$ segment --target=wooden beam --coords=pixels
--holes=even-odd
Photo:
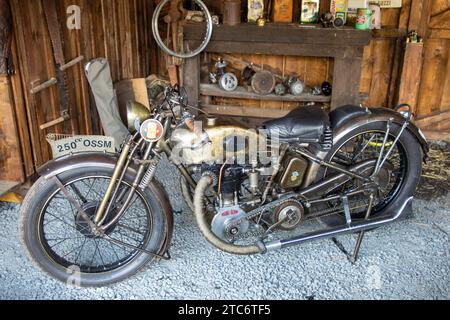
[[[374,30],[372,31],[374,40],[375,39],[383,39],[400,38],[405,37],[407,34],[406,30],[401,29],[397,28],[382,28],[384,29]]]
[[[328,97],[320,95],[317,96],[315,95],[306,94],[298,96],[290,95],[278,96],[274,94],[264,95],[258,94],[253,91],[249,91],[242,87],[238,87],[234,92],[228,92],[221,89],[216,85],[212,84],[202,84],[200,87],[200,94],[206,96],[223,97],[228,98],[270,101],[300,102],[317,102],[328,103],[331,101],[331,97]]]
[[[444,111],[433,114],[416,120],[416,124],[422,128],[429,128],[439,123],[440,122],[446,122],[450,121],[450,110],[446,111]]]
[[[406,46],[404,59],[400,81],[398,97],[398,103],[406,103],[411,105],[417,114],[418,101],[418,97],[420,86],[422,70],[423,58],[423,44],[408,43]]]
[[[412,0],[411,7],[411,12],[409,21],[408,30],[410,31],[414,30],[418,32],[419,36],[426,38],[430,19],[431,3],[432,0]]]
[[[449,29],[450,29],[450,8],[449,10],[442,12],[432,17],[431,17],[429,25],[430,28]]]
[[[11,45],[12,31],[12,24],[11,13],[8,0],[0,0],[0,75],[6,75],[8,71],[7,60],[10,56]]]
[[[207,112],[207,113],[221,115],[229,116],[246,117],[255,118],[274,119],[281,118],[287,115],[291,110],[265,109],[248,107],[238,106],[228,106],[212,105],[204,104],[201,109]]]
[[[199,89],[200,81],[200,58],[201,57],[197,56],[186,60],[183,66],[183,78],[184,86],[186,89],[188,96],[188,100],[191,105],[197,108],[200,102],[200,87]]]
[[[252,24],[245,23],[235,26],[224,26],[226,25],[215,26],[211,41],[240,42],[246,42],[248,45],[253,42],[281,43],[288,44],[301,44],[324,45],[347,46],[363,46],[368,45],[371,39],[372,35],[370,31],[358,30],[354,28],[346,27],[338,29],[330,29],[318,27],[306,27],[296,24],[268,24],[262,28]],[[184,40],[203,41],[204,25],[200,24],[189,24],[187,23],[183,25],[184,31]]]
[[[399,19],[399,24],[398,26],[400,30],[405,30],[407,32],[411,14],[411,8],[412,0],[403,0],[402,6]]]
[[[427,130],[423,131],[423,132],[428,140],[441,141],[450,141],[450,131],[441,131]]]
[[[324,45],[302,44],[293,43],[289,44],[279,44],[267,42],[254,42],[250,45],[248,42],[222,41],[214,41],[209,44],[205,51],[207,52],[216,53],[218,52],[234,54],[260,54],[273,55],[296,56],[325,57],[336,57],[340,58],[356,56],[362,56],[364,47],[348,46],[343,45],[341,46],[322,44]],[[197,41],[189,41],[189,45],[192,47],[198,47],[201,43]]]
[[[428,34],[428,38],[431,39],[445,39],[450,40],[450,30],[444,29],[430,29]]]
[[[361,71],[362,57],[355,57],[352,59],[335,59],[334,64],[334,74],[336,78],[333,87],[333,93],[331,106],[331,110],[335,109],[348,104],[357,105],[361,103],[359,92],[362,69]],[[343,75],[347,76],[344,78],[338,78]]]

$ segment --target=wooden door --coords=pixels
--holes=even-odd
[[[424,39],[423,44],[407,44],[406,48],[401,81],[399,91],[399,101],[409,103],[414,107],[417,117],[417,123],[425,132],[429,139],[450,141],[450,19],[450,0],[413,0],[412,4],[409,30],[416,30]]]

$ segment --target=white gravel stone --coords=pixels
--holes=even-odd
[[[238,257],[223,253],[212,247],[201,237],[192,215],[182,199],[179,189],[179,177],[175,169],[165,163],[159,170],[158,176],[166,187],[175,211],[175,225],[173,245],[171,249],[172,260],[150,266],[135,277],[110,287],[95,289],[68,288],[63,284],[46,276],[33,267],[27,258],[18,238],[18,206],[0,204],[0,299],[214,299],[450,299],[450,251],[448,232],[450,228],[450,201],[448,197],[429,202],[418,200],[414,202],[414,214],[412,218],[367,234],[363,246],[359,262],[354,267],[330,240],[311,243],[266,255],[247,257]],[[346,248],[350,249],[356,239],[354,235],[339,238]]]

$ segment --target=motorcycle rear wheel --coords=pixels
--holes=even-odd
[[[53,180],[47,180],[41,177],[30,190],[25,199],[20,210],[20,232],[22,241],[32,262],[43,271],[52,277],[71,285],[86,287],[97,287],[106,286],[126,279],[137,273],[156,258],[138,250],[115,244],[90,234],[77,215],[77,211],[64,196],[62,192]],[[165,245],[168,237],[167,205],[161,202],[154,187],[150,186],[145,192],[137,191],[136,198],[138,209],[142,206],[145,213],[138,215],[132,204],[123,217],[108,233],[111,237],[145,250],[159,254]],[[58,178],[76,200],[90,214],[94,215],[98,200],[101,200],[103,187],[98,184],[108,184],[112,175],[112,171],[103,167],[78,169],[59,175]],[[90,187],[96,191],[97,196],[91,196],[83,189],[78,196],[74,188],[80,189],[79,181],[102,181]],[[123,186],[130,186],[134,180],[132,174],[127,174],[124,179]],[[52,202],[55,198],[61,202]]]
[[[423,155],[423,151],[422,147],[417,139],[409,130],[405,130],[398,142],[397,147],[402,168],[398,183],[386,199],[383,199],[379,204],[375,206],[372,216],[380,216],[396,212],[409,197],[413,196],[418,186],[422,172]],[[380,137],[384,137],[386,132],[386,122],[377,122],[363,125],[346,134],[339,142],[335,144],[325,160],[334,162],[344,166],[349,166],[355,164],[342,162],[338,158],[338,154],[353,140],[366,134],[376,133],[380,134]],[[397,137],[401,130],[401,126],[393,123],[390,133],[390,141],[392,141]],[[363,218],[365,214],[364,210],[353,215],[355,219]],[[320,176],[324,177],[331,173],[324,169]],[[377,144],[373,143],[379,150],[382,147]],[[375,155],[374,159],[378,158]],[[388,146],[385,152],[387,152]]]

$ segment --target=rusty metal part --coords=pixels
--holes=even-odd
[[[259,94],[263,95],[267,95],[273,92],[275,88],[276,84],[276,80],[274,76],[270,71],[264,70],[256,73],[253,77],[251,83],[251,85],[254,91]]]
[[[266,188],[263,194],[261,203],[264,204],[266,203],[269,194],[272,190],[272,187],[276,180],[277,175],[278,175],[281,170],[281,164],[283,161],[287,151],[288,147],[288,145],[282,145],[280,155],[278,159],[278,163],[274,165],[274,170]]]
[[[256,72],[254,69],[254,68],[253,64],[249,64],[251,65],[248,65],[243,69],[241,77],[243,82],[250,84],[252,79]]]
[[[213,31],[213,21],[207,6],[200,0],[194,0],[204,13],[206,21],[206,35],[200,47],[188,53],[183,52],[182,30],[180,27],[179,23],[186,14],[186,10],[182,8],[183,2],[180,0],[162,0],[155,9],[152,21],[152,28],[154,37],[159,47],[168,55],[182,59],[188,59],[196,56],[206,48],[211,39]],[[161,38],[159,20],[164,7],[170,3],[170,9],[169,16],[163,19],[168,25],[168,38],[172,33],[172,41],[173,47],[171,50]]]
[[[223,24],[226,25],[232,26],[237,25],[241,23],[241,0],[225,0],[223,4]]]

